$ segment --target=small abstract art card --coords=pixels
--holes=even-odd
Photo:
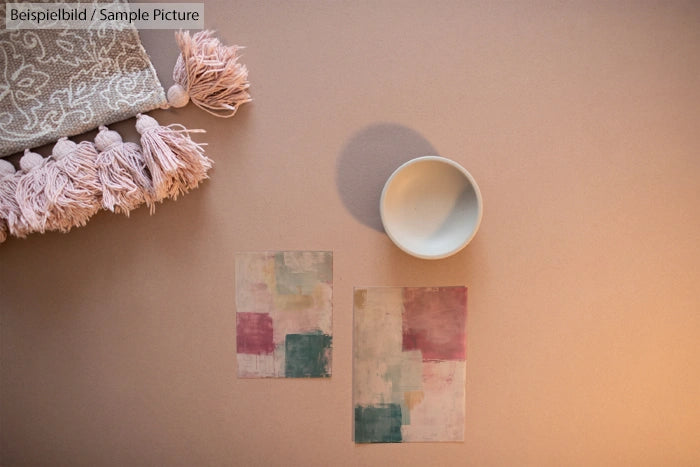
[[[354,339],[353,372],[354,438],[356,443],[434,442],[464,441],[464,427],[466,368],[466,341],[467,287],[373,287],[354,289]]]
[[[331,373],[332,347],[332,252],[320,251],[280,251],[276,252],[249,252],[236,254],[236,303],[237,365],[239,378],[266,378],[329,377]]]

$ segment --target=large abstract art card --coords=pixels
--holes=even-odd
[[[467,287],[374,287],[370,288],[356,288],[354,294],[354,340],[353,373],[354,441],[360,443],[463,441],[466,370],[466,309]]]
[[[332,252],[322,251],[239,252],[235,258],[236,280],[236,320],[238,377],[245,378],[287,377],[329,377],[331,373],[332,351],[332,283],[333,275]]]

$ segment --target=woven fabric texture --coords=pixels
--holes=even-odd
[[[0,30],[0,157],[55,141],[62,136],[72,136],[164,106],[166,102],[165,93],[135,28],[108,29],[96,21],[88,30]],[[1,17],[5,18],[5,1],[0,6]],[[126,7],[126,2],[116,2]]]

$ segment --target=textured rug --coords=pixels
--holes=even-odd
[[[135,28],[107,29],[97,23],[88,30],[0,30],[0,157],[55,141],[62,136],[72,136],[161,107],[166,104],[165,94]],[[0,5],[0,14],[4,22],[6,5],[4,1]]]

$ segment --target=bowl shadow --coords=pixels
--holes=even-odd
[[[387,179],[401,164],[417,157],[429,155],[438,155],[436,150],[424,137],[414,130],[396,123],[375,123],[362,129],[352,135],[340,153],[337,164],[336,181],[341,200],[346,209],[361,223],[379,232],[385,232],[381,220],[379,206],[382,189]]]

